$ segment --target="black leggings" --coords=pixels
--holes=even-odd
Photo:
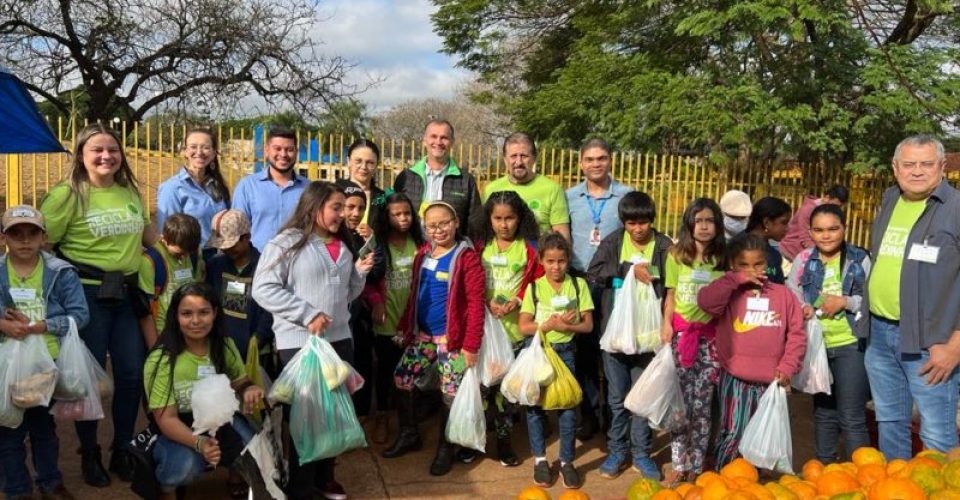
[[[374,373],[374,389],[376,396],[376,411],[386,411],[391,409],[391,396],[394,392],[394,372],[404,350],[394,342],[391,336],[383,335],[374,335],[373,346],[376,357]]]

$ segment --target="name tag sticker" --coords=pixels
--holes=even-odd
[[[643,256],[638,254],[634,254],[629,261],[633,264],[639,264],[646,263],[647,261]]]
[[[423,268],[424,268],[430,271],[435,271],[438,264],[438,260],[431,258],[425,258],[423,264]]]
[[[564,308],[570,303],[570,299],[565,296],[554,296],[550,302],[552,307],[557,308]]]
[[[413,259],[412,257],[408,256],[403,256],[405,257],[401,257],[396,260],[396,265],[399,266],[404,266],[404,267],[412,265]]]
[[[240,295],[244,295],[246,292],[246,283],[234,281],[227,281],[226,289],[228,294]]]
[[[193,275],[192,269],[174,269],[174,279],[178,281],[185,280],[191,280]]]
[[[704,270],[694,269],[691,274],[691,281],[695,283],[708,283],[710,280],[710,271]]]
[[[825,271],[824,279],[828,279],[832,278],[836,275],[836,271],[834,268],[830,268]]]
[[[753,311],[764,311],[764,312],[769,310],[769,298],[756,297],[748,298],[747,305],[747,309]]]
[[[939,247],[914,243],[911,247],[908,258],[910,260],[933,264],[937,263],[939,252]]]
[[[197,367],[197,374],[198,378],[204,378],[209,376],[216,375],[215,366],[211,365],[202,365]]]
[[[491,264],[499,266],[505,266],[509,263],[506,255],[495,255],[491,257]]]
[[[32,301],[36,299],[36,290],[32,288],[10,288],[10,293],[14,301]]]
[[[436,275],[436,279],[439,281],[449,281],[449,273],[447,272],[437,272]]]

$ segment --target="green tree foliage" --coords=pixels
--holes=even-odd
[[[888,164],[892,146],[907,133],[924,132],[946,135],[955,131],[960,107],[960,21],[951,1],[938,0],[703,0],[681,1],[657,0],[434,0],[439,7],[433,18],[435,29],[444,39],[444,52],[460,56],[460,65],[474,71],[495,90],[484,96],[513,119],[514,125],[544,139],[572,145],[596,133],[626,148],[707,154],[716,159],[775,160],[787,158],[874,167]]]

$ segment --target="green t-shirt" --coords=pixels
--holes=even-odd
[[[7,267],[9,290],[18,311],[27,316],[32,323],[46,320],[46,302],[43,296],[43,286],[44,264],[42,256],[35,267],[25,279],[21,279],[17,274],[11,262],[7,260]],[[59,352],[59,342],[56,336],[48,332],[43,334],[50,356],[56,358]]]
[[[692,266],[688,266],[677,260],[672,252],[667,255],[665,267],[665,287],[674,291],[675,312],[689,322],[696,322],[707,323],[713,318],[697,306],[697,295],[702,288],[723,275],[724,271],[714,269],[714,263],[704,263],[699,260],[694,261]]]
[[[496,241],[487,244],[482,253],[481,257],[486,277],[486,298],[488,302],[499,296],[502,302],[514,300],[519,293],[527,263],[527,252],[525,242],[521,239],[516,239],[504,251],[500,251]],[[518,319],[519,309],[514,309],[511,313],[502,317],[501,322],[513,342],[519,342],[523,337],[519,331]]]
[[[391,267],[387,269],[385,276],[385,307],[386,319],[383,325],[374,325],[374,332],[380,335],[394,336],[397,332],[397,326],[406,307],[411,291],[412,266],[417,249],[413,239],[408,237],[401,247],[390,245]]]
[[[167,311],[173,294],[180,286],[188,283],[201,280],[203,275],[203,266],[202,259],[197,259],[197,268],[193,270],[193,261],[189,255],[178,258],[173,257],[162,242],[157,242],[153,246],[164,260],[167,273],[166,285],[159,297],[154,297],[157,303],[155,322],[158,334],[164,330]],[[140,288],[152,296],[155,292],[156,280],[153,262],[144,252],[141,260],[138,279]]]
[[[927,201],[906,201],[901,196],[896,203],[888,226],[882,238],[879,253],[869,278],[868,289],[870,296],[870,313],[898,322],[900,318],[900,284],[902,264],[905,256],[907,241],[912,228],[923,213]]]
[[[87,191],[87,203],[86,210],[74,200],[67,184],[61,183],[52,188],[43,199],[40,209],[45,219],[48,241],[52,244],[59,244],[61,252],[70,260],[94,266],[105,271],[121,271],[125,274],[136,273],[140,265],[143,231],[149,220],[140,198],[134,190],[117,184],[106,188],[89,187]],[[82,280],[88,284],[96,281]]]
[[[148,398],[148,404],[150,411],[175,405],[178,413],[188,413],[192,412],[191,397],[194,383],[204,377],[217,374],[209,356],[197,356],[185,350],[177,357],[173,372],[172,390],[171,387],[169,361],[163,350],[155,349],[149,355],[144,366],[144,385]],[[245,366],[232,339],[226,338],[225,364],[227,377],[233,382],[246,376]]]
[[[534,321],[539,324],[545,321],[553,314],[562,314],[574,307],[578,312],[574,322],[579,322],[581,318],[580,313],[593,310],[594,306],[586,281],[581,278],[573,278],[568,274],[564,279],[559,292],[554,290],[546,276],[539,278],[532,284],[527,286],[520,312],[534,315]],[[573,339],[574,333],[554,331],[549,331],[546,338],[553,344],[566,343]],[[537,305],[534,304],[532,287],[536,287]],[[577,304],[577,293],[573,286],[579,288],[579,304]]]
[[[821,316],[819,319],[823,329],[823,334],[826,347],[831,348],[842,346],[857,342],[844,312],[841,311],[833,317]],[[840,266],[840,258],[838,256],[825,263],[825,270],[824,279],[821,289],[822,294],[842,296],[842,272]]]
[[[655,244],[655,239],[652,237],[642,250],[638,249],[634,244],[629,234],[625,230],[621,247],[620,258],[620,262],[633,264],[644,263],[652,263]],[[659,275],[655,266],[651,266],[650,272],[654,277]]]
[[[565,193],[559,184],[541,174],[537,174],[531,181],[525,184],[513,184],[508,177],[501,177],[488,184],[484,192],[484,202],[493,192],[504,191],[511,191],[516,192],[532,211],[537,219],[540,233],[544,234],[550,232],[554,225],[569,224],[570,220]]]

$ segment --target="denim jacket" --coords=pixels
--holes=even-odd
[[[69,330],[69,322],[66,316],[72,316],[76,322],[78,329],[84,327],[89,320],[89,311],[82,286],[76,270],[73,266],[49,253],[41,252],[44,265],[43,284],[43,294],[46,304],[46,321],[49,333],[59,337],[65,336]],[[6,313],[6,309],[14,305],[14,301],[9,290],[9,277],[6,262],[6,256],[0,258],[0,314]]]
[[[849,243],[845,243],[841,253],[841,264],[842,294],[847,300],[845,315],[852,330],[861,311],[864,293],[871,264],[870,256],[865,249]],[[816,247],[812,247],[802,251],[795,258],[787,284],[801,302],[806,305],[812,305],[821,294],[825,273],[825,266]]]

